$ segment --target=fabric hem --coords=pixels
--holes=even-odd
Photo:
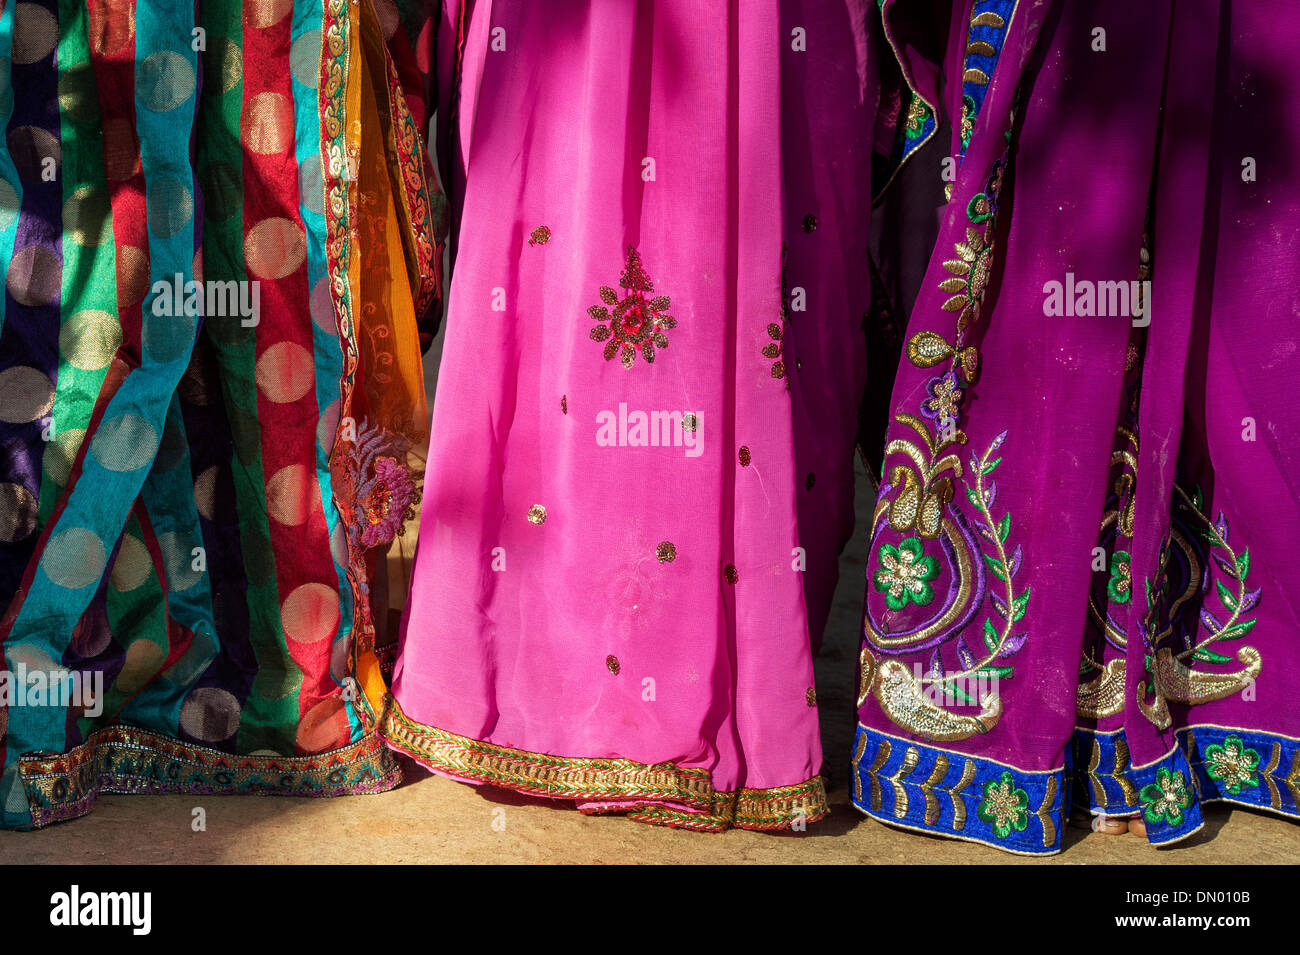
[[[1005,851],[1025,855],[1051,855],[1060,851],[1063,825],[1069,806],[1069,763],[1053,770],[1033,772],[875,731],[860,724],[852,761],[854,805],[867,815],[889,825],[940,836],[984,844]]]
[[[378,793],[394,788],[402,781],[400,766],[373,730],[355,743],[319,754],[292,757],[231,754],[131,726],[117,725],[96,731],[84,742],[62,755],[30,754],[19,757],[19,770],[28,800],[33,829],[85,815],[92,810],[99,794],[164,794],[269,795],[321,797]]]
[[[1158,783],[1162,772],[1183,777],[1192,803],[1186,807],[1189,822],[1167,827],[1164,839],[1154,840],[1158,844],[1181,840],[1201,826],[1198,806],[1220,801],[1262,811],[1293,820],[1300,818],[1300,741],[1285,735],[1210,724],[1197,724],[1176,731],[1176,743],[1165,756],[1146,766],[1133,767],[1124,730],[1104,731],[1076,727],[1073,740],[1076,762],[1081,771],[1075,781],[1077,799],[1092,810],[1115,816],[1141,814],[1145,811],[1139,796],[1144,783]]]
[[[822,819],[830,811],[820,775],[788,787],[715,791],[709,770],[680,767],[672,763],[646,764],[622,758],[559,756],[529,751],[462,736],[410,719],[391,696],[379,731],[390,748],[407,755],[436,773],[471,783],[485,783],[534,796],[603,803],[578,809],[589,815],[623,813],[631,820],[656,825],[717,833],[733,827],[768,832]],[[633,804],[620,807],[609,802]]]

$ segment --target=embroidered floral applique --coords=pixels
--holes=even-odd
[[[1184,811],[1192,805],[1192,795],[1188,789],[1186,780],[1182,773],[1163,767],[1158,769],[1155,782],[1146,785],[1140,791],[1139,798],[1144,810],[1144,815],[1147,822],[1153,824],[1164,822],[1176,827],[1182,824]]]
[[[353,518],[348,530],[353,546],[365,549],[388,544],[400,534],[403,524],[415,516],[420,494],[410,468],[405,463],[410,444],[406,439],[363,422],[344,470],[344,485],[339,491],[355,502]]]
[[[904,137],[910,142],[921,138],[925,126],[932,114],[930,108],[918,95],[913,94],[908,109],[903,126]]]
[[[1261,759],[1260,753],[1254,749],[1247,747],[1238,735],[1228,735],[1221,744],[1210,744],[1205,751],[1205,769],[1210,778],[1223,784],[1223,789],[1230,794],[1239,795],[1243,785],[1255,788],[1259,786],[1258,770]]]
[[[899,611],[911,603],[921,606],[929,605],[935,595],[930,584],[938,575],[938,567],[935,558],[924,554],[924,547],[920,538],[912,537],[903,541],[896,547],[884,543],[879,550],[880,569],[875,572],[874,583],[877,590],[885,593],[887,606],[892,610]]]
[[[1126,551],[1116,551],[1112,556],[1110,564],[1110,577],[1107,587],[1107,595],[1112,602],[1119,604],[1127,604],[1131,598],[1131,555]]]
[[[1242,641],[1254,628],[1258,619],[1253,615],[1261,599],[1262,587],[1250,588],[1251,555],[1247,547],[1238,551],[1229,539],[1229,521],[1221,510],[1213,521],[1205,511],[1204,493],[1198,488],[1190,492],[1175,481],[1171,527],[1160,548],[1155,575],[1146,582],[1147,611],[1136,624],[1145,652],[1147,675],[1138,685],[1138,707],[1154,725],[1163,729],[1173,724],[1168,702],[1195,705],[1234,696],[1259,679],[1263,663],[1261,650]],[[1194,619],[1182,610],[1186,602],[1176,598],[1190,585],[1201,592],[1204,601]],[[1220,667],[1236,665],[1237,669],[1224,670]]]
[[[922,412],[926,417],[934,419],[957,419],[962,398],[962,392],[955,371],[949,371],[942,375],[931,379],[927,384],[928,398],[922,402]]]
[[[973,197],[968,205],[967,214],[970,223],[966,227],[964,240],[953,244],[957,257],[943,262],[943,267],[952,276],[939,283],[940,289],[951,294],[941,307],[944,311],[959,312],[957,327],[959,334],[978,319],[991,268],[993,248],[990,235],[994,209],[993,200],[986,192]]]
[[[664,331],[676,328],[677,320],[665,312],[670,306],[670,296],[662,295],[650,297],[654,287],[635,248],[628,245],[626,265],[620,279],[620,285],[627,293],[621,298],[614,288],[604,286],[598,291],[603,304],[590,307],[587,314],[597,323],[590,331],[591,340],[598,342],[607,341],[603,357],[609,361],[617,356],[624,368],[631,369],[638,354],[648,363],[654,363],[657,348],[666,348],[669,341]]]
[[[999,779],[989,781],[984,787],[982,800],[977,808],[977,816],[992,827],[995,835],[1000,839],[1006,839],[1013,831],[1022,832],[1027,828],[1029,796],[1025,790],[1015,786],[1014,776],[1008,771],[1004,771]]]
[[[960,140],[963,151],[968,147],[973,131],[976,109],[973,97],[964,94],[962,105],[962,115],[960,127]]]
[[[910,336],[905,354],[918,369],[942,366],[929,380],[916,412],[894,414],[873,521],[872,553],[878,556],[870,578],[883,599],[869,592],[864,620],[864,695],[873,696],[893,724],[928,740],[955,741],[990,732],[1000,721],[1003,703],[995,681],[1015,678],[1013,661],[1030,639],[1022,623],[1029,606],[1031,588],[1017,586],[1024,562],[1021,546],[1011,544],[1012,515],[1004,511],[997,517],[997,482],[992,476],[1004,459],[998,454],[1009,434],[1001,431],[984,450],[962,460],[962,448],[970,441],[962,425],[964,389],[973,383],[979,370],[979,350],[967,340],[979,313],[992,267],[998,197],[1006,159],[994,161],[982,191],[968,201],[961,239],[953,243],[957,257],[942,263],[949,275],[938,286],[948,295],[939,308],[956,315],[951,337],[925,329]],[[996,801],[990,792],[985,808],[1001,807],[996,825],[1010,833],[1014,792],[999,790]],[[979,706],[978,713],[955,711],[935,701],[936,694],[961,706]],[[928,664],[915,656],[928,653]]]

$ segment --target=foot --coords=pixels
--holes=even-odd
[[[1147,838],[1146,826],[1140,815],[1128,820],[1128,831],[1143,839]]]
[[[1108,835],[1120,835],[1130,831],[1130,820],[1122,817],[1110,817],[1102,815],[1093,815],[1091,825],[1092,831]]]

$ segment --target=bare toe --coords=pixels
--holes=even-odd
[[[1127,819],[1120,817],[1109,817],[1102,815],[1093,816],[1091,827],[1093,831],[1109,835],[1119,835],[1129,831],[1130,825]]]

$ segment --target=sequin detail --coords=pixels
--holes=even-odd
[[[536,228],[531,232],[528,242],[529,246],[540,245],[545,245],[550,241],[552,233],[549,227],[543,225]]]
[[[603,354],[607,362],[617,356],[625,369],[632,368],[638,354],[648,363],[654,363],[658,349],[669,346],[665,331],[677,327],[676,319],[665,313],[670,306],[670,298],[665,295],[650,296],[654,291],[653,283],[644,268],[639,254],[633,246],[628,245],[626,265],[618,284],[628,292],[621,300],[615,288],[603,286],[598,291],[603,304],[591,306],[587,311],[596,324],[588,334],[593,341],[606,343]]]
[[[617,657],[611,654],[607,656],[605,664],[610,673],[614,675],[618,675],[621,669],[620,663]]]
[[[670,541],[662,541],[656,547],[656,558],[661,563],[671,563],[677,558],[677,551],[675,545]]]
[[[739,462],[742,467],[748,467],[751,462],[751,453],[748,446],[741,446],[738,453]]]
[[[539,504],[534,504],[528,509],[527,518],[529,522],[536,525],[540,525],[544,523],[547,517],[547,512],[545,507]]]
[[[579,807],[585,813],[627,812],[629,819],[654,825],[717,832],[733,827],[756,830],[788,829],[814,822],[829,814],[822,778],[818,777],[785,787],[718,792],[713,789],[708,771],[666,763],[647,765],[620,758],[565,757],[520,750],[459,736],[410,720],[393,699],[385,714],[383,733],[392,747],[457,778],[488,783],[529,794],[601,802],[616,800],[629,807]],[[679,809],[660,804],[634,805],[643,800],[671,803]]]
[[[723,575],[725,580],[731,584],[735,584],[738,580],[738,569],[732,564],[726,564]]]

